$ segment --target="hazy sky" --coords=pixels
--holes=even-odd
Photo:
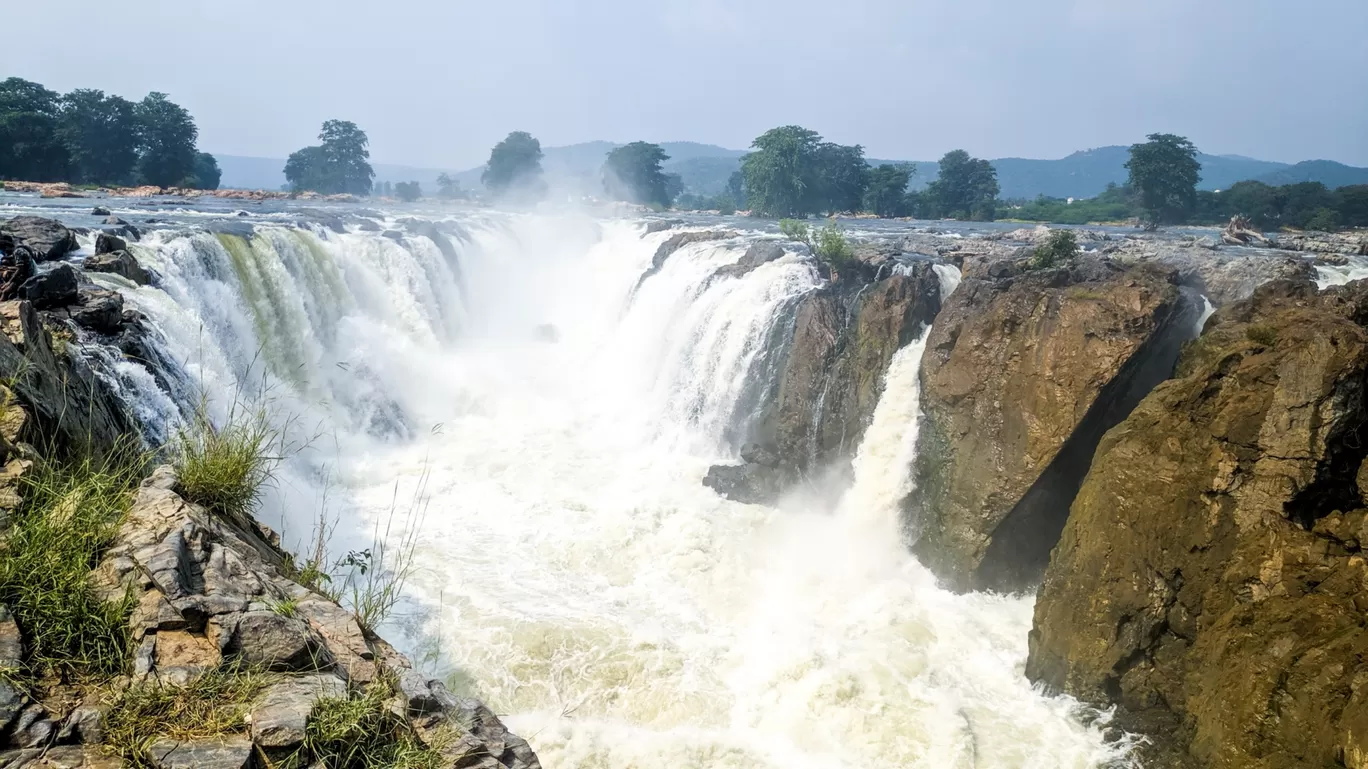
[[[201,129],[201,148],[218,153],[280,157],[312,142],[323,119],[352,119],[370,134],[375,161],[460,169],[477,165],[509,130],[528,130],[550,146],[593,140],[692,140],[742,148],[769,127],[797,122],[840,142],[865,144],[870,157],[931,160],[958,146],[980,156],[1059,157],[1077,149],[1133,142],[1154,131],[1186,134],[1204,151],[1287,161],[1321,157],[1368,166],[1368,0],[574,0],[119,0],[0,0],[7,39],[40,41],[5,53],[0,76],[19,75],[60,91],[90,86],[134,98],[159,89],[192,111]]]

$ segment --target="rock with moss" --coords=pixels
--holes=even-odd
[[[921,370],[924,422],[920,431],[915,490],[907,502],[909,524],[917,535],[915,552],[950,588],[1020,591],[1037,583],[1098,440],[1157,384],[1170,375],[1182,344],[1194,335],[1198,301],[1180,291],[1173,272],[1148,267],[1126,268],[1095,257],[1080,257],[1067,267],[1030,271],[1024,261],[1001,263],[964,280],[943,309],[929,338]]]
[[[1146,766],[1212,769],[1276,769],[1368,765],[1368,563],[1364,557],[1368,446],[1361,434],[1368,417],[1368,281],[1320,293],[1305,281],[1268,284],[1250,299],[1219,311],[1183,358],[1177,377],[1159,386],[1102,441],[1052,557],[1036,604],[1027,673],[1033,679],[1091,702],[1119,706],[1119,725],[1151,736]]]

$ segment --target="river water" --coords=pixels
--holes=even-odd
[[[154,436],[167,434],[200,390],[222,416],[235,398],[264,406],[302,448],[284,467],[262,515],[301,548],[317,515],[338,521],[331,548],[337,555],[387,542],[391,559],[414,543],[407,599],[387,627],[426,668],[491,704],[552,769],[808,768],[1047,769],[1123,765],[1125,746],[1104,740],[1104,721],[1070,700],[1035,691],[1022,674],[1033,605],[1030,598],[948,594],[907,551],[896,502],[908,491],[918,417],[918,373],[925,336],[899,352],[854,468],[854,482],[833,510],[796,495],[778,509],[726,502],[699,483],[710,463],[735,458],[787,308],[821,280],[809,262],[792,253],[739,279],[713,276],[763,233],[686,246],[637,288],[666,232],[643,236],[643,222],[580,215],[471,212],[444,217],[442,243],[408,234],[392,214],[374,213],[391,234],[284,226],[287,209],[249,218],[255,233],[204,226],[188,211],[132,248],[160,277],[157,287],[137,288],[105,275],[154,326],[161,378],[132,361],[117,363],[118,384]],[[943,285],[952,290],[959,275],[941,267]]]

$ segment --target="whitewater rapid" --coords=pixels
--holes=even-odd
[[[829,768],[1093,768],[1123,761],[1124,746],[1103,739],[1104,719],[1032,688],[1023,675],[1032,606],[1030,599],[942,592],[904,546],[897,503],[908,492],[919,414],[919,369],[926,333],[898,353],[854,467],[854,483],[833,511],[796,496],[777,509],[728,502],[700,485],[708,465],[734,456],[773,364],[772,347],[799,296],[822,285],[811,263],[792,253],[741,278],[715,276],[756,237],[688,245],[634,291],[667,232],[643,237],[641,223],[569,216],[485,214],[445,228],[456,263],[427,238],[259,227],[255,236],[159,231],[133,248],[161,276],[158,288],[117,285],[157,330],[157,347],[178,374],[159,381],[128,363],[119,382],[154,431],[168,431],[190,393],[203,388],[221,413],[236,394],[267,406],[303,450],[284,469],[266,515],[299,548],[320,511],[339,520],[334,552],[366,547],[377,530],[418,526],[409,601],[392,624],[419,663],[485,701],[534,747],[547,769]],[[954,290],[959,272],[940,266],[943,291]]]

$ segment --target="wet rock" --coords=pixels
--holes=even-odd
[[[363,232],[379,232],[383,229],[379,224],[370,219],[365,218],[359,218],[356,222],[358,229]]]
[[[287,750],[296,748],[304,742],[309,719],[317,702],[324,699],[338,699],[347,697],[347,686],[341,679],[327,674],[292,678],[271,686],[254,706],[250,715],[252,738],[255,744],[269,750]]]
[[[35,275],[23,283],[19,290],[19,298],[30,301],[36,309],[48,309],[68,305],[77,301],[79,276],[75,268],[67,264],[62,264],[52,269]]]
[[[94,251],[96,256],[127,250],[127,243],[121,238],[116,235],[104,232],[99,232],[96,237]]]
[[[99,253],[97,248],[97,255],[86,259],[83,264],[83,268],[90,272],[97,272],[117,274],[139,285],[147,285],[151,283],[151,274],[139,264],[134,256],[126,250],[120,250],[111,252]]]
[[[991,265],[984,276],[966,278],[947,303],[929,337],[921,371],[924,420],[919,436],[915,490],[907,503],[908,521],[918,536],[914,548],[921,561],[953,589],[1024,590],[1039,580],[1096,444],[1154,386],[1171,374],[1182,343],[1196,333],[1197,297],[1182,298],[1173,272],[1148,267],[1127,269],[1096,257],[1081,257],[1067,268],[1030,272],[1021,260]]]
[[[107,217],[111,216],[111,210],[102,206],[97,206],[92,209],[91,214],[92,216],[103,217]]]
[[[0,235],[11,237],[16,245],[24,245],[33,251],[35,259],[40,262],[60,259],[68,253],[77,249],[79,246],[75,237],[67,227],[54,220],[30,216],[20,216],[0,223]]]
[[[253,764],[253,749],[251,741],[245,738],[230,738],[196,742],[180,742],[168,740],[157,741],[149,747],[153,766],[159,769],[249,769]]]
[[[381,233],[381,237],[389,239],[397,243],[403,244],[405,236],[403,232],[396,230],[386,230]]]
[[[1363,625],[1368,570],[1361,548],[1368,444],[1359,437],[1368,415],[1364,383],[1368,375],[1368,283],[1361,281],[1318,294],[1310,282],[1279,281],[1260,288],[1251,299],[1220,310],[1184,355],[1176,378],[1158,387],[1100,443],[1038,594],[1027,676],[1090,702],[1119,705],[1118,725],[1151,735],[1146,766],[1187,766],[1220,769],[1362,766],[1368,723],[1368,634]]]
[[[713,490],[722,497],[741,503],[771,505],[776,503],[786,488],[793,480],[791,474],[774,467],[748,463],[737,465],[713,465],[707,472],[702,482],[704,486]]]
[[[783,257],[786,253],[781,243],[774,241],[766,241],[751,245],[735,264],[722,267],[715,274],[720,277],[743,277],[762,265]]]
[[[683,220],[675,219],[668,219],[666,220],[658,220],[649,222],[642,233],[642,237],[669,230],[684,224]]]
[[[639,279],[637,284],[637,288],[662,268],[669,257],[682,248],[691,244],[731,239],[737,236],[737,232],[729,231],[710,230],[683,232],[673,235],[658,247],[653,257],[651,267],[647,269]]]
[[[80,326],[102,334],[112,335],[118,332],[123,319],[124,304],[122,295],[115,291],[91,288],[79,290],[77,304],[66,308],[66,313]]]

